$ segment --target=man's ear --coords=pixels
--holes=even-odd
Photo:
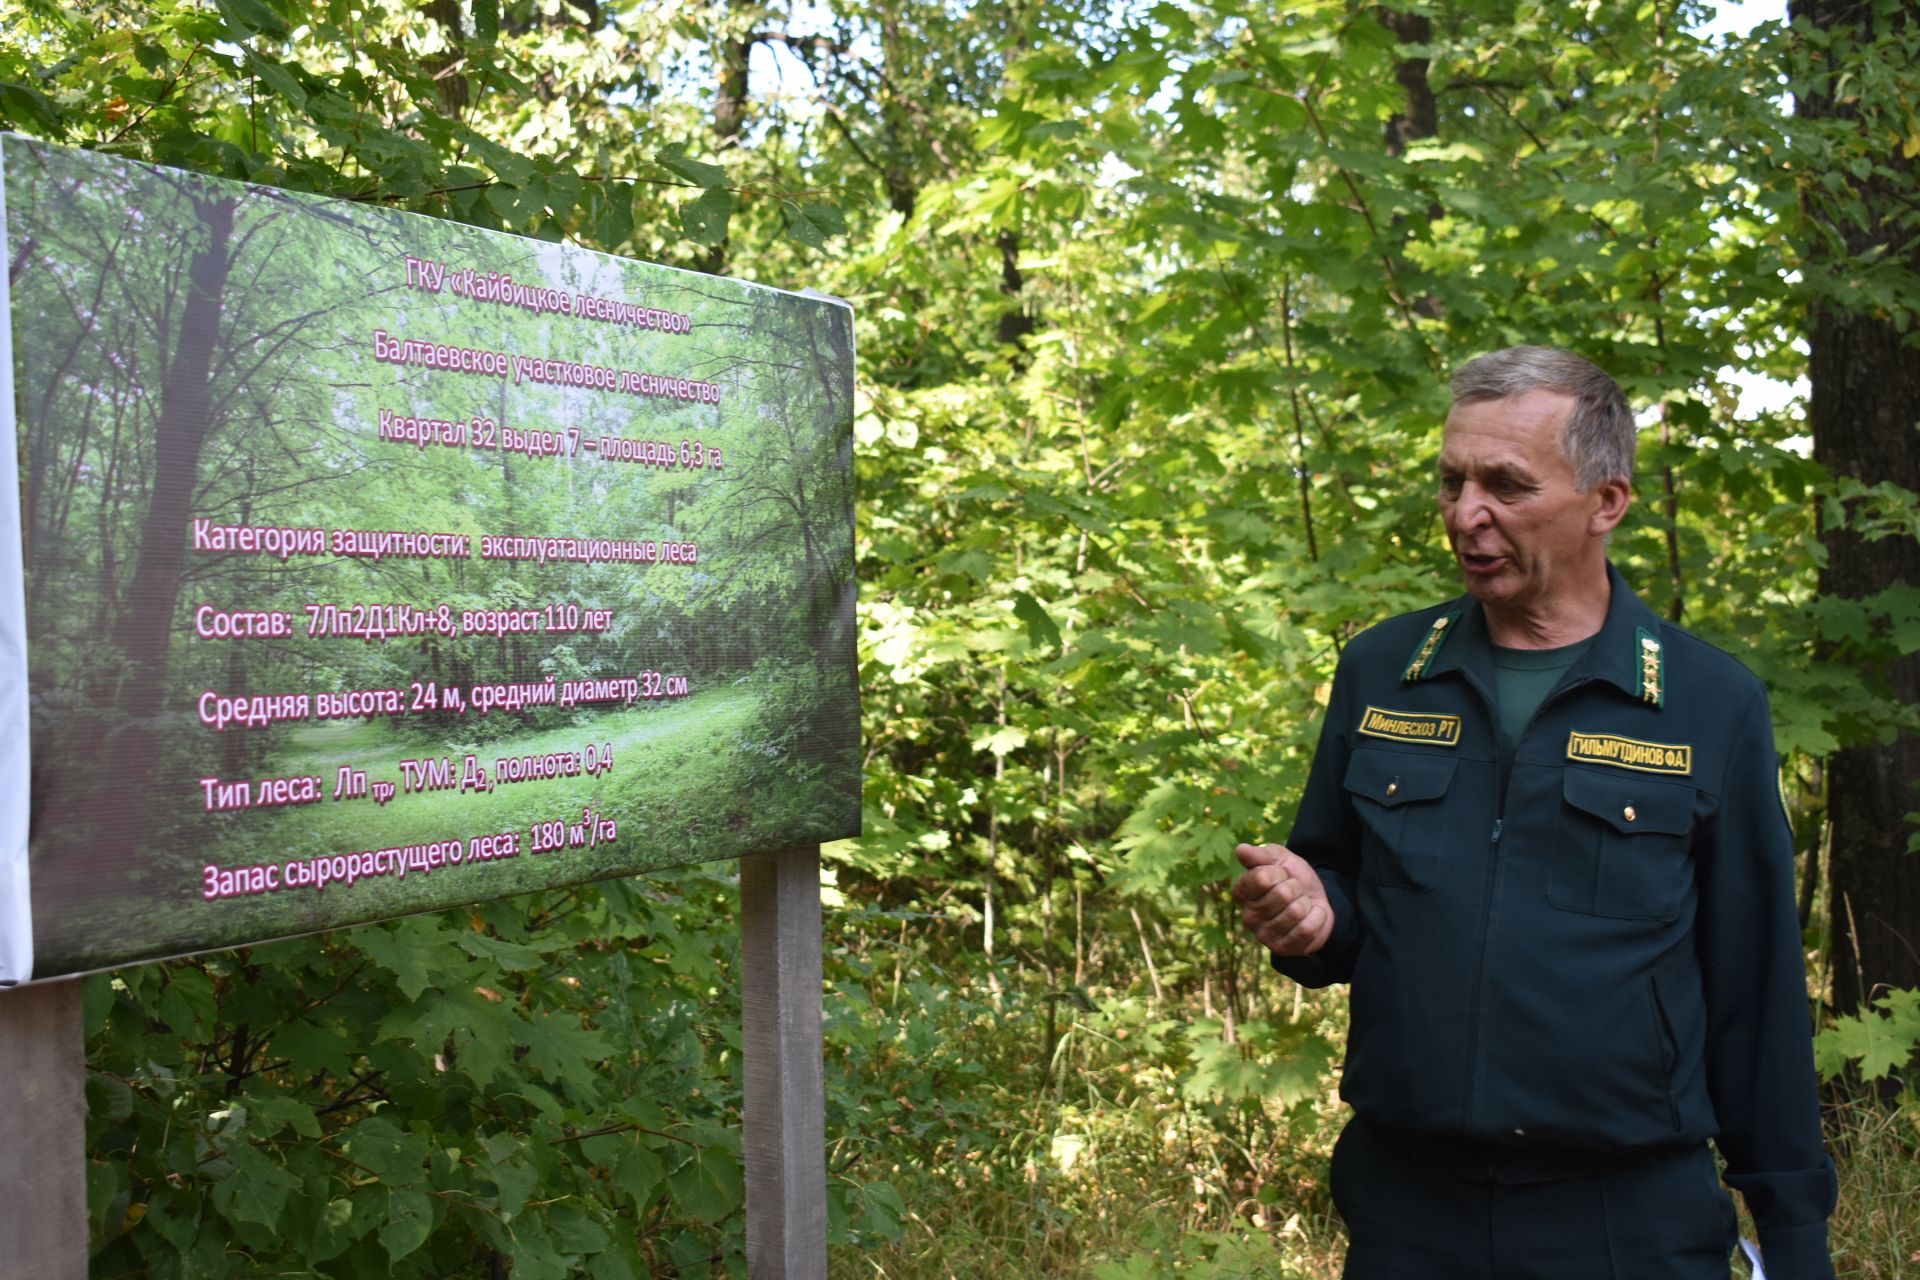
[[[1632,500],[1632,491],[1629,479],[1617,476],[1603,482],[1593,490],[1597,503],[1590,518],[1589,533],[1594,536],[1604,536],[1612,532],[1622,520]]]

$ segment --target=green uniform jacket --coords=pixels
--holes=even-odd
[[[1508,762],[1500,749],[1490,645],[1482,608],[1468,597],[1378,624],[1345,647],[1290,847],[1320,870],[1337,922],[1328,943],[1313,956],[1273,959],[1277,970],[1309,986],[1351,982],[1351,1026],[1341,1093],[1360,1115],[1417,1135],[1606,1153],[1715,1140],[1758,1225],[1770,1280],[1831,1277],[1825,1225],[1837,1191],[1819,1123],[1791,845],[1764,687],[1732,657],[1653,615],[1609,565],[1611,604],[1601,632],[1535,711]]]

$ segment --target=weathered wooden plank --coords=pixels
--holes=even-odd
[[[84,1024],[82,981],[67,980],[0,991],[0,1083],[5,1087],[4,1119],[0,1121],[0,1280],[87,1280],[88,1258],[85,1173]]]
[[[747,856],[741,862],[741,962],[743,971],[744,1135],[748,1260],[751,1280],[825,1280],[827,1223],[822,1042],[822,936],[818,845]]]

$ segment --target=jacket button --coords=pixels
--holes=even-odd
[[[1630,804],[1624,807],[1623,813],[1624,819],[1628,822],[1632,822],[1636,820],[1637,814],[1635,807]]]
[[[1398,790],[1398,784],[1397,780],[1389,783],[1385,790],[1385,794],[1390,797],[1396,794]]]

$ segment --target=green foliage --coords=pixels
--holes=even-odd
[[[1033,972],[1005,964],[986,976],[939,963],[924,946],[890,954],[877,943],[905,925],[949,934],[953,923],[847,912],[828,939],[841,967],[828,1007],[830,1164],[836,1170],[885,1162],[889,1189],[903,1207],[897,1231],[854,1228],[843,1261],[867,1274],[984,1276],[1005,1269],[1007,1256],[1022,1258],[1023,1274],[1085,1274],[1091,1264],[1147,1265],[1155,1259],[1183,1272],[1189,1259],[1269,1257],[1268,1275],[1325,1264],[1334,1233],[1323,1191],[1313,1203],[1310,1225],[1294,1220],[1297,1187],[1313,1188],[1313,1165],[1324,1160],[1325,1080],[1309,1070],[1311,1092],[1265,1118],[1259,1098],[1218,1108],[1183,1089],[1196,1055],[1211,1054],[1222,1029],[1185,1003],[1160,1005],[1103,984],[1047,989]],[[1336,1032],[1339,1003],[1331,993],[1304,1004],[1285,1027],[1242,1037],[1247,1058]],[[835,1182],[835,1214],[870,1199],[870,1192],[842,1191]],[[1196,1221],[1222,1233],[1204,1241],[1187,1238]]]
[[[739,1266],[738,1024],[729,941],[698,926],[726,881],[695,870],[648,881],[535,896],[328,937],[279,943],[197,961],[150,965],[87,980],[95,1274],[238,1275],[292,1265],[317,1276],[446,1275],[509,1260],[515,1276],[638,1276],[669,1264]]]
[[[1832,1080],[1854,1067],[1863,1081],[1879,1080],[1904,1069],[1920,1044],[1920,990],[1891,990],[1875,998],[1867,1011],[1835,1018],[1815,1035],[1816,1063],[1823,1077]]]
[[[525,0],[481,0],[469,7],[222,0],[211,6],[180,0],[135,4],[112,0],[64,6],[14,0],[0,35],[0,124],[52,140],[259,183],[378,203],[550,239],[571,239],[654,259],[687,258],[724,238],[734,196],[726,167],[688,158],[687,136],[699,133],[703,118],[676,69],[689,53],[686,29],[629,0],[568,10]],[[829,222],[838,216],[812,187],[766,191],[776,208],[806,200]],[[811,221],[793,239],[813,250],[823,242]],[[674,231],[673,206],[682,208],[684,237]]]
[[[1159,1247],[1133,1253],[1120,1260],[1095,1264],[1091,1272],[1095,1280],[1160,1280],[1172,1276],[1193,1277],[1197,1280],[1249,1280],[1270,1277],[1280,1280],[1298,1273],[1284,1266],[1276,1252],[1257,1237],[1241,1232],[1192,1232],[1159,1243]]]

